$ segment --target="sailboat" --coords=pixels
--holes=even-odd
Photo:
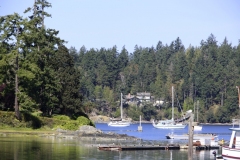
[[[202,126],[201,125],[198,125],[194,126],[194,131],[202,131]],[[197,123],[198,121],[198,113],[199,101],[197,101]],[[195,113],[195,102],[194,104],[194,115]]]
[[[122,101],[122,92],[121,95],[121,104],[120,108],[121,114],[121,118],[119,119],[111,119],[111,120],[108,124],[108,126],[115,127],[125,127],[130,126],[130,122],[124,119],[123,118],[123,113],[122,104],[123,106]]]
[[[186,127],[186,124],[181,123],[183,122],[180,123],[176,123],[174,120],[174,88],[172,85],[172,119],[170,120],[161,120],[156,123],[155,123],[153,119],[152,125],[156,128],[165,129],[182,129]]]

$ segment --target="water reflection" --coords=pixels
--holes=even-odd
[[[129,151],[101,151],[91,145],[86,145],[86,143],[78,140],[72,139],[57,139],[53,138],[33,137],[28,136],[16,137],[12,137],[7,136],[3,137],[0,137],[0,159],[7,160],[71,160],[75,159],[102,160],[108,159],[119,160],[140,160],[144,159],[151,160],[187,160],[188,150],[151,150]],[[212,151],[194,151],[193,156],[193,160],[210,160],[214,158]]]

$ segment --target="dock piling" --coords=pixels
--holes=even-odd
[[[188,130],[189,134],[188,132],[189,136],[188,145],[189,146],[188,149],[188,160],[192,160],[193,156],[193,147],[189,147],[192,146],[193,146],[193,133],[194,127],[192,123],[193,123],[193,118],[194,114],[193,116],[192,112],[189,120],[189,126]]]

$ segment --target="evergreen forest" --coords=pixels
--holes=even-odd
[[[197,101],[199,102],[199,122],[204,123],[226,123],[239,116],[238,93],[236,86],[240,85],[240,42],[237,46],[233,46],[226,38],[218,42],[213,33],[200,42],[199,46],[184,46],[179,36],[169,44],[164,44],[160,41],[156,42],[156,46],[144,47],[136,44],[133,53],[129,53],[125,47],[119,48],[115,45],[111,48],[103,48],[97,49],[93,48],[87,49],[84,45],[78,50],[74,47],[66,48],[65,41],[58,37],[58,30],[46,28],[44,24],[44,18],[52,16],[43,9],[51,6],[51,4],[44,0],[37,0],[33,8],[29,8],[24,12],[32,15],[25,18],[16,13],[0,17],[0,110],[7,111],[14,111],[17,119],[21,119],[20,112],[34,113],[40,111],[43,116],[50,116],[56,114],[60,115],[75,116],[83,115],[87,116],[100,115],[111,117],[118,117],[120,114],[120,93],[136,95],[137,92],[150,92],[155,100],[162,100],[166,102],[161,105],[155,106],[151,103],[143,103],[140,105],[131,105],[123,103],[124,115],[134,120],[138,120],[140,115],[146,120],[171,118],[171,86],[174,86],[177,102],[175,112],[176,118],[181,115],[180,107],[185,111],[192,109],[193,111]]]

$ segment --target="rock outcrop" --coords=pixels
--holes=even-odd
[[[91,126],[83,125],[85,126],[81,126],[78,130],[74,131],[70,131],[59,129],[57,129],[57,132],[56,137],[59,138],[73,138],[81,140],[86,140],[107,141],[124,141],[129,140],[133,141],[138,140],[140,139],[132,136],[128,136],[127,134],[119,134],[112,132],[105,133],[102,131]]]

